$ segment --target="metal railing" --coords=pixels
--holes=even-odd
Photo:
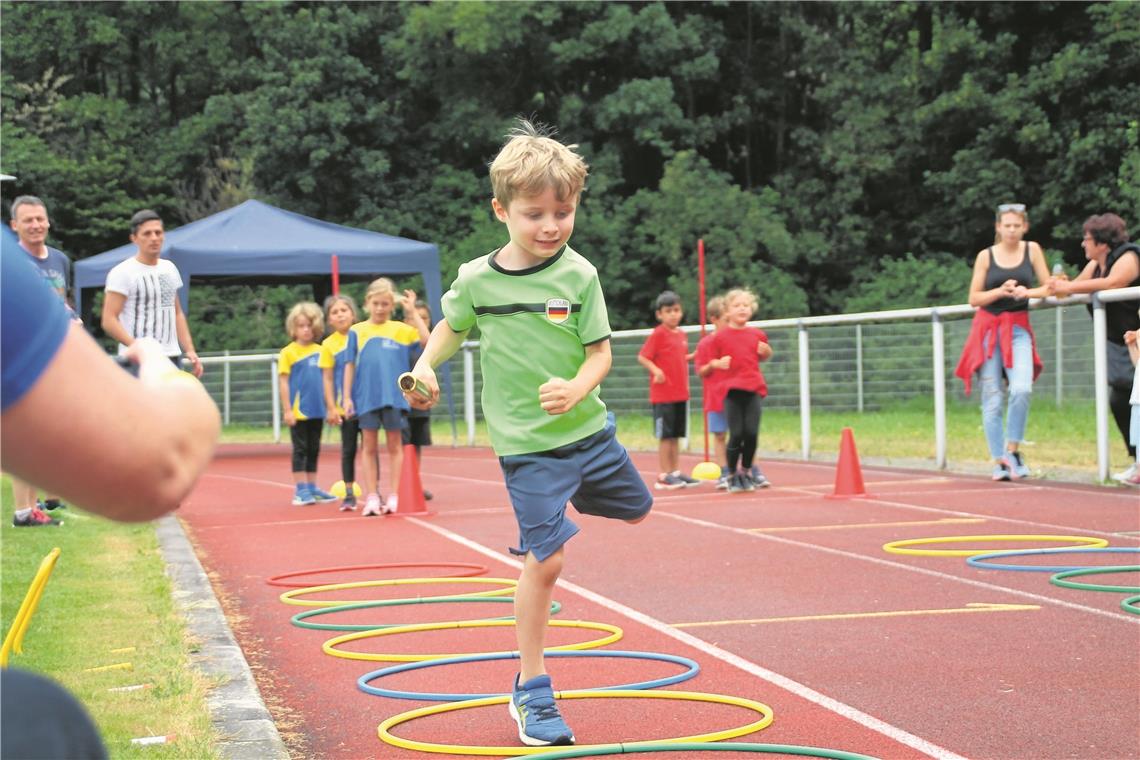
[[[802,458],[811,457],[811,415],[813,407],[862,412],[909,398],[927,396],[933,399],[935,462],[939,469],[947,467],[946,414],[948,398],[965,399],[960,387],[954,391],[953,365],[947,363],[947,344],[951,344],[953,361],[965,340],[974,308],[963,305],[757,321],[749,323],[766,331],[776,355],[763,367],[770,391],[764,407],[797,410],[800,416]],[[1108,399],[1104,303],[1140,298],[1140,286],[1060,299],[1034,299],[1029,303],[1032,310],[1053,309],[1055,319],[1034,321],[1038,352],[1045,357],[1052,345],[1052,358],[1035,384],[1038,390],[1051,386],[1058,407],[1067,395],[1095,396],[1098,478],[1107,480],[1109,465]],[[221,353],[201,357],[207,371],[203,380],[221,409],[226,424],[272,425],[275,440],[280,440],[281,422],[275,352]],[[601,390],[603,401],[616,413],[651,415],[645,372],[635,358],[650,329],[616,331],[611,337],[615,362]],[[456,358],[462,366],[455,379],[454,404],[466,427],[466,445],[474,445],[480,412],[476,400],[482,386],[477,341],[466,341]],[[692,408],[701,409],[702,385],[694,373],[691,378]],[[700,333],[699,325],[682,326],[687,333]],[[1091,323],[1084,311],[1090,302],[1094,313]]]

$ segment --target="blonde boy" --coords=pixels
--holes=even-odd
[[[414,405],[426,407],[438,401],[439,389],[434,369],[456,352],[470,329],[477,325],[481,333],[482,405],[493,447],[498,455],[519,528],[519,547],[510,551],[525,558],[515,598],[516,631],[521,661],[509,707],[524,745],[573,744],[574,736],[559,714],[542,657],[552,592],[563,566],[563,545],[580,530],[566,514],[569,500],[578,512],[634,522],[644,519],[652,505],[652,496],[615,435],[613,419],[600,399],[598,386],[611,368],[610,327],[596,268],[567,245],[588,168],[573,146],[561,144],[521,119],[490,167],[493,212],[506,226],[510,241],[496,251],[465,263],[442,302],[443,315],[412,372],[430,388],[431,400],[423,403],[409,397]]]

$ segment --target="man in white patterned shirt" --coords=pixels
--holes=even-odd
[[[189,326],[178,299],[178,290],[183,284],[180,274],[172,262],[160,258],[164,240],[164,225],[158,214],[151,210],[141,210],[132,217],[130,239],[138,248],[137,254],[115,266],[107,275],[102,320],[103,331],[120,343],[119,354],[123,355],[136,338],[149,337],[158,341],[175,364],[181,354],[193,364],[193,373],[200,378],[203,367],[195,350]]]

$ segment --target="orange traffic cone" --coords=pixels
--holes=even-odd
[[[414,444],[405,444],[404,453],[398,492],[398,503],[397,510],[392,516],[420,516],[430,514],[426,506],[420,477],[415,448]]]
[[[851,428],[844,428],[842,432],[835,484],[833,493],[825,498],[840,499],[866,497],[870,496],[865,489],[858,455],[853,435]]]

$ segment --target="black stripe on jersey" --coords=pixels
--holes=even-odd
[[[498,316],[515,314],[520,313],[545,313],[547,308],[545,303],[529,304],[515,303],[517,304],[507,304],[492,306],[478,306],[474,308],[475,315],[487,315]],[[571,304],[570,309],[572,313],[581,311],[582,304]]]

